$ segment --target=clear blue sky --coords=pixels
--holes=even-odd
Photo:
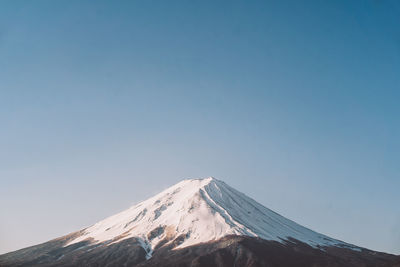
[[[130,206],[185,178],[217,177],[281,214],[317,231],[345,241],[377,250],[400,254],[400,3],[394,0],[372,1],[358,1],[53,1],[1,1],[0,13],[0,253],[38,243],[80,229]]]

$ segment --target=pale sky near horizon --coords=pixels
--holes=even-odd
[[[364,1],[1,1],[0,9],[0,254],[32,245],[81,229],[147,198],[182,179],[215,176],[282,215],[316,231],[350,243],[376,250],[400,254],[400,2],[394,1]]]

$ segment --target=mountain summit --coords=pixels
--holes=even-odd
[[[263,206],[225,183],[212,177],[207,178],[184,180],[153,197],[134,206],[120,213],[103,220],[84,230],[83,234],[65,245],[69,245],[89,239],[96,243],[103,242],[118,242],[131,237],[141,238],[150,258],[152,248],[156,247],[161,242],[172,242],[176,237],[181,239],[177,248],[181,248],[199,243],[216,240],[228,235],[241,235],[262,238],[268,240],[282,241],[293,238],[315,247],[326,246],[337,246],[357,249],[359,248],[314,232],[296,223],[285,218]]]
[[[209,178],[184,180],[149,199],[139,203],[126,210],[79,231],[43,244],[0,256],[0,265],[25,266],[78,266],[82,265],[93,266],[101,265],[114,266],[136,266],[175,266],[179,265],[220,266],[231,266],[232,262],[240,266],[269,266],[266,257],[270,253],[269,259],[281,255],[283,264],[287,260],[289,265],[299,258],[305,263],[318,265],[328,260],[329,264],[342,261],[344,256],[358,266],[362,264],[376,263],[376,258],[384,264],[391,263],[392,256],[386,254],[373,252],[323,235],[306,228],[276,213],[219,180],[209,176]],[[354,266],[352,265],[335,265],[331,266]]]

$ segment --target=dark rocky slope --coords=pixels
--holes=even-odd
[[[46,243],[6,254],[0,256],[0,266],[104,266],[138,266],[142,267],[175,266],[202,266],[206,267],[217,266],[221,267],[242,266],[271,266],[275,267],[286,266],[310,266],[317,267],[321,266],[337,267],[341,266],[362,267],[376,266],[389,267],[400,267],[400,257],[364,249],[360,251],[351,250],[347,248],[329,247],[322,249],[317,249],[299,241],[293,240],[284,243],[243,236],[228,236],[219,240],[200,244],[180,249],[172,249],[180,242],[179,238],[167,245],[156,248],[151,259],[146,260],[146,253],[138,239],[132,238],[110,245],[104,243],[95,245],[86,240],[66,247],[62,246],[75,235],[71,234],[65,237],[53,240]]]

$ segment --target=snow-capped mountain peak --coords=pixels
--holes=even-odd
[[[112,244],[135,236],[143,245],[150,258],[152,250],[158,245],[176,242],[178,249],[206,241],[216,240],[228,235],[244,235],[283,242],[291,237],[315,247],[334,246],[346,247],[355,249],[356,247],[312,231],[276,213],[265,207],[221,181],[209,176],[209,178],[184,180],[149,199],[139,203],[126,210],[97,223],[83,230],[81,235],[64,246],[67,246],[85,240],[90,240],[96,243],[105,242]]]

